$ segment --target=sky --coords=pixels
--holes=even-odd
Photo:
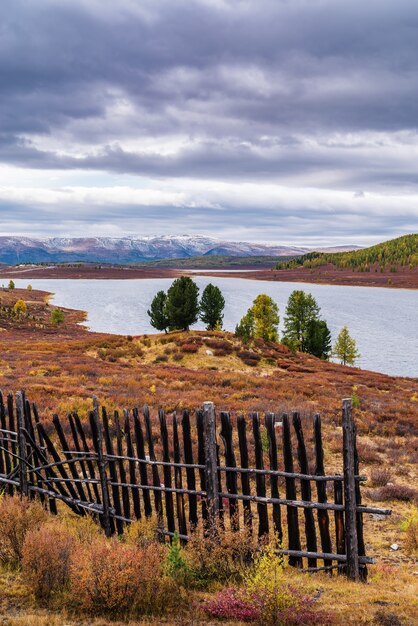
[[[412,0],[107,0],[2,0],[0,27],[0,234],[35,236],[132,236],[197,233],[233,240],[312,245],[367,244],[418,231],[418,2]]]

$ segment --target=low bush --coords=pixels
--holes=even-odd
[[[203,607],[205,612],[213,617],[253,622],[264,626],[271,625],[323,625],[333,623],[333,617],[316,608],[313,598],[302,593],[300,589],[289,585],[285,579],[283,569],[283,558],[277,554],[276,545],[269,543],[256,555],[254,563],[245,576],[243,586],[239,588],[229,587],[217,593],[214,598],[207,602]]]
[[[391,477],[389,470],[382,468],[373,468],[370,473],[370,477],[372,486],[381,487],[386,485],[390,481]]]
[[[174,609],[180,610],[185,598],[173,580],[162,573],[162,558],[161,547],[155,543],[141,549],[141,547],[122,543],[116,539],[108,540],[102,538],[97,540],[89,546],[79,546],[73,556],[70,577],[73,600],[77,602],[81,609],[94,614],[105,614],[122,616],[147,615],[161,615]]]
[[[408,502],[414,502],[418,503],[418,490],[408,486],[392,484],[391,485],[387,485],[368,493],[370,498],[375,501],[381,501],[396,500]]]
[[[260,355],[256,353],[249,350],[243,350],[237,352],[237,356],[242,360],[247,361],[252,361],[259,362],[261,359]]]
[[[233,350],[233,345],[228,341],[221,339],[205,339],[205,344],[210,348],[214,350],[222,350],[226,352],[224,353],[231,353]]]
[[[154,363],[168,362],[168,356],[166,355],[159,355],[154,359]]]
[[[197,344],[193,343],[186,343],[181,345],[181,350],[185,353],[186,353],[192,354],[198,352],[199,347]]]
[[[25,498],[0,495],[0,561],[10,565],[17,566],[21,563],[23,552],[23,547],[26,535],[29,531],[38,529],[47,519],[47,514],[40,503],[31,501]]]
[[[413,554],[418,554],[418,508],[414,507],[410,514],[409,514],[401,524],[401,529],[405,534],[405,541],[404,539],[405,547],[407,552]]]
[[[199,524],[192,534],[190,539],[184,551],[185,558],[190,572],[191,580],[190,584],[198,588],[204,589],[209,587],[214,582],[242,582],[248,564],[252,562],[254,554],[257,548],[257,541],[246,528],[238,532],[223,529],[219,527],[214,530],[212,535],[208,535],[203,525]]]
[[[26,536],[23,548],[23,572],[25,580],[38,600],[46,601],[52,596],[63,591],[67,588],[69,581],[71,554],[76,540],[71,532],[61,522],[55,521],[45,524],[36,530],[29,531]]]
[[[177,352],[173,354],[173,360],[177,362],[182,360],[184,359],[184,355],[182,353],[178,352]]]

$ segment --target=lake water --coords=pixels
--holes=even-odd
[[[360,367],[394,375],[418,377],[418,291],[413,290],[319,285],[249,280],[232,277],[228,278],[197,276],[195,280],[201,291],[210,281],[221,289],[225,298],[224,326],[225,330],[232,330],[259,293],[266,293],[276,301],[280,308],[281,328],[288,296],[295,289],[302,289],[313,294],[321,308],[322,317],[327,321],[334,341],[340,329],[347,324],[351,335],[356,339],[361,356],[357,363]],[[53,303],[58,306],[83,310],[88,312],[88,327],[94,331],[134,335],[155,332],[149,323],[147,312],[153,297],[158,290],[167,290],[171,283],[171,279],[106,280],[35,279],[30,281],[33,288],[54,292]],[[15,280],[16,287],[26,287],[28,280]],[[203,328],[202,324],[195,324],[195,329]],[[0,281],[7,284],[8,280]]]

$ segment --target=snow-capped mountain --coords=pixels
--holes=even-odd
[[[119,238],[103,237],[81,238],[59,238],[39,239],[26,237],[0,236],[0,263],[14,264],[47,262],[45,263],[82,261],[86,262],[131,263],[155,260],[207,255],[248,256],[256,256],[260,255],[279,256],[297,255],[307,252],[309,248],[255,243],[226,241],[201,235],[189,236],[190,235],[174,236],[164,235],[151,237],[127,237]]]

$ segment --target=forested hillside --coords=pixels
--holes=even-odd
[[[367,248],[354,251],[339,253],[322,253],[314,252],[303,255],[291,260],[278,263],[276,269],[286,269],[300,267],[314,268],[325,265],[330,264],[343,269],[351,268],[358,271],[369,271],[372,266],[376,269],[387,270],[393,269],[394,272],[398,266],[418,267],[418,233],[404,236]]]

